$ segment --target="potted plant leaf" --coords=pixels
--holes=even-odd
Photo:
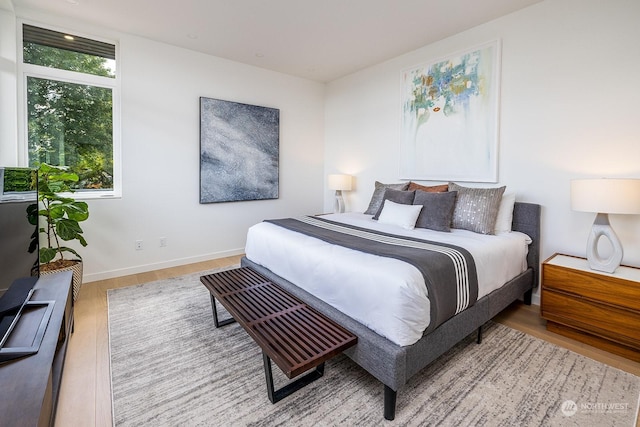
[[[88,219],[89,215],[88,206],[86,202],[76,200],[69,195],[74,192],[72,185],[79,180],[78,175],[69,171],[66,167],[53,166],[42,162],[38,168],[38,196],[39,206],[35,206],[28,212],[29,220],[34,226],[38,221],[38,217],[42,218],[39,230],[41,235],[39,252],[40,268],[40,274],[49,274],[63,270],[73,270],[73,298],[76,299],[82,282],[82,259],[76,250],[64,244],[64,242],[77,240],[84,247],[87,243],[83,235],[83,231],[79,223]]]

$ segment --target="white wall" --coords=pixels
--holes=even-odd
[[[325,105],[325,174],[340,172],[355,174],[357,187],[347,195],[347,210],[366,210],[375,180],[397,183],[400,115],[400,76],[403,69],[432,61],[496,38],[502,40],[502,67],[499,184],[517,193],[517,200],[538,203],[543,207],[542,238],[542,260],[557,252],[584,256],[587,237],[595,214],[570,211],[569,183],[572,178],[593,177],[625,177],[640,178],[640,85],[636,83],[640,62],[640,3],[636,0],[549,0],[328,84]],[[624,264],[640,266],[640,216],[612,215],[610,219],[625,248]],[[333,202],[331,191],[325,189],[325,209],[329,209]]]
[[[243,252],[248,227],[266,218],[288,216],[319,212],[322,206],[323,182],[323,107],[324,85],[237,63],[125,34],[119,34],[55,18],[30,15],[29,18],[99,37],[119,40],[122,77],[122,140],[123,194],[121,199],[89,200],[90,218],[83,226],[89,246],[79,249],[83,255],[85,282],[235,254]],[[199,100],[201,96],[241,102],[280,109],[280,198],[275,200],[199,205]],[[138,252],[134,249],[134,240],[144,240],[144,249]],[[159,237],[167,237],[168,247],[160,248]],[[6,162],[0,154],[0,162]]]
[[[3,5],[0,2],[0,158],[13,165],[17,164],[18,160],[17,147],[17,111],[16,96],[17,92],[16,67],[16,34],[15,30],[16,26],[13,12],[6,9],[2,9]],[[4,118],[12,118],[12,120],[8,120]]]

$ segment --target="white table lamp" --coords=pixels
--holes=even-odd
[[[609,222],[608,214],[640,214],[640,179],[577,179],[571,181],[571,208],[576,211],[593,212],[597,213],[592,229],[587,242],[587,259],[591,268],[595,270],[613,273],[620,264],[623,257],[623,249],[620,241]],[[608,239],[613,249],[611,255],[607,258],[603,258],[598,251],[598,242],[601,237]]]
[[[335,190],[335,196],[334,213],[341,213],[345,212],[344,200],[342,195],[342,191],[350,191],[352,187],[352,179],[351,175],[339,174],[328,175],[328,186],[330,190]]]

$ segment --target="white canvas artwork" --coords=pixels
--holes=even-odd
[[[405,179],[451,181],[497,182],[499,75],[499,43],[495,41],[473,49],[427,64],[404,71],[402,75],[402,128],[400,154],[400,176]]]

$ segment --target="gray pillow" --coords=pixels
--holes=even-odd
[[[383,208],[385,200],[390,200],[396,203],[409,205],[413,204],[415,193],[414,191],[409,191],[395,190],[391,188],[386,188],[383,194],[383,199],[381,204],[379,208],[373,218],[374,220],[378,219]]]
[[[494,228],[502,196],[506,188],[505,186],[497,188],[472,188],[460,186],[454,183],[449,183],[449,191],[457,191],[458,195],[454,211],[452,223],[452,228],[464,229],[483,234],[494,234]]]
[[[404,191],[408,189],[409,182],[405,183],[395,184],[383,184],[377,181],[375,183],[375,188],[368,207],[364,213],[370,215],[375,215],[380,207],[381,206],[385,189],[388,188]]]
[[[416,228],[424,228],[439,231],[449,232],[453,216],[457,193],[456,191],[443,192],[439,193],[416,190],[415,197],[413,201],[413,205],[424,205],[415,225]]]

